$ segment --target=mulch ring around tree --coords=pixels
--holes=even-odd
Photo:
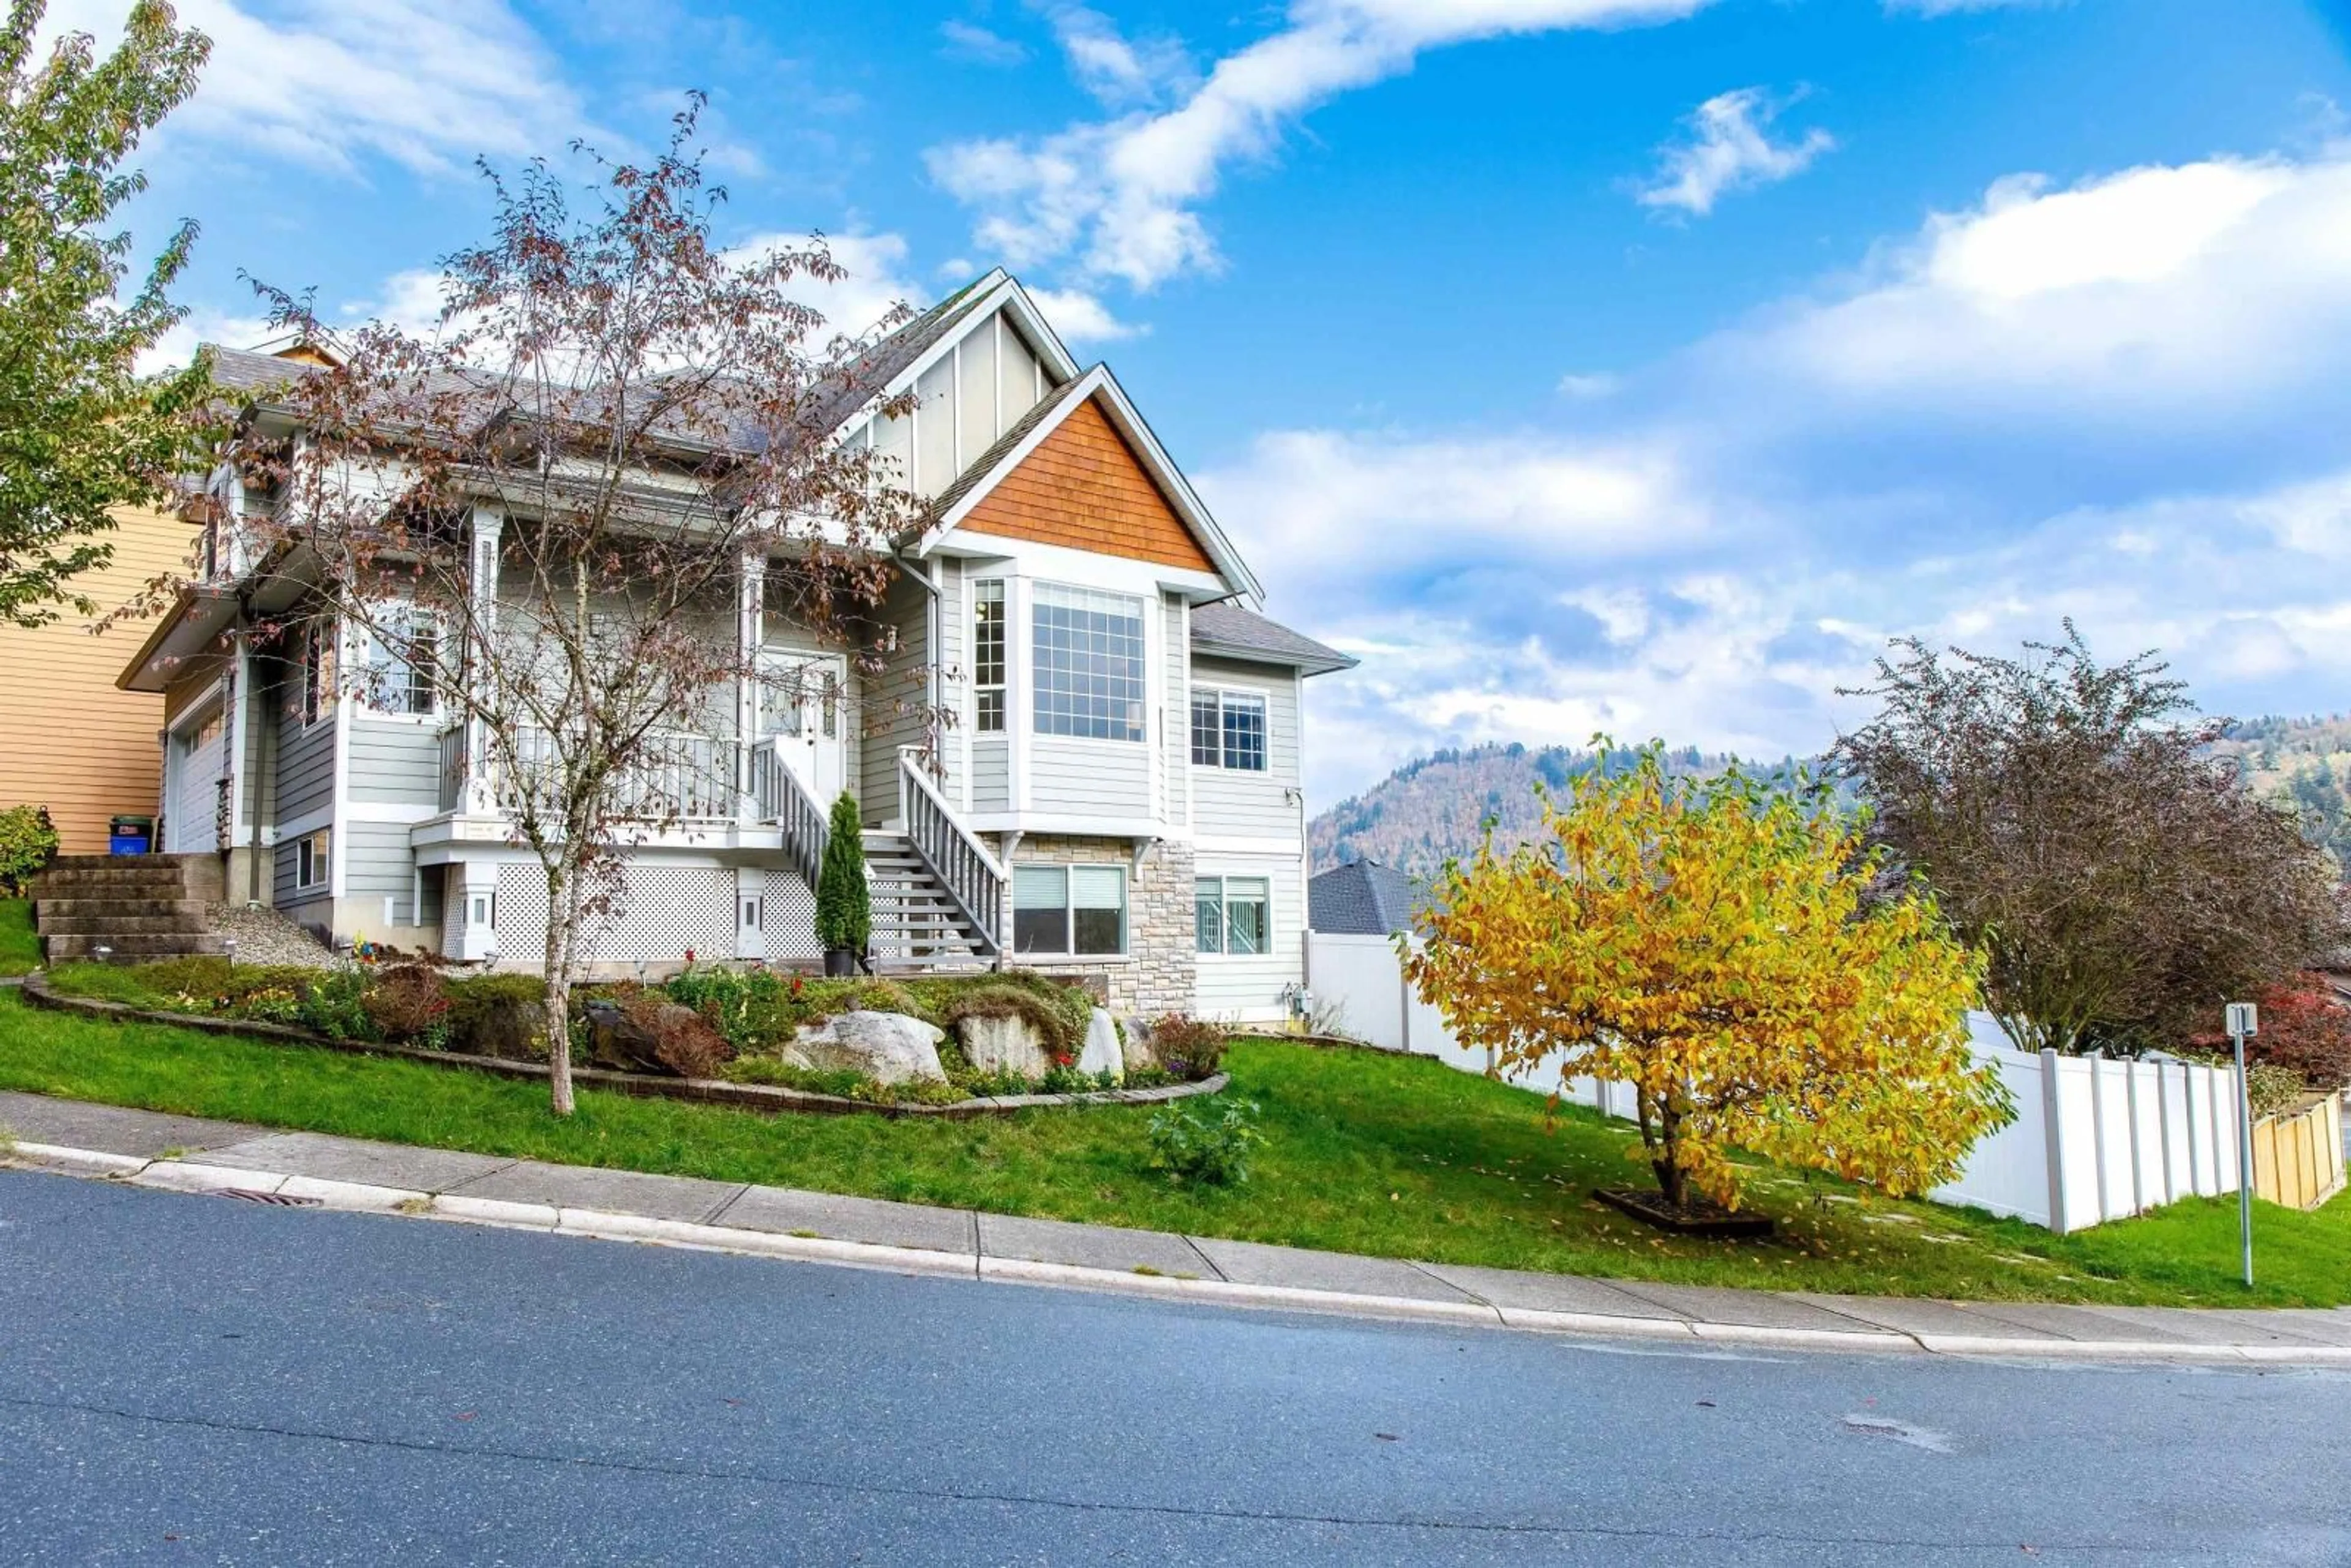
[[[711,1079],[687,1079],[575,1066],[570,1075],[577,1085],[641,1097],[673,1099],[770,1113],[854,1114],[958,1120],[1045,1108],[1153,1104],[1218,1092],[1229,1083],[1228,1075],[1220,1071],[1196,1082],[1149,1088],[1101,1090],[1075,1093],[981,1096],[945,1104],[866,1101],[783,1087]],[[26,977],[20,992],[35,1007],[120,1022],[145,1022],[283,1044],[298,1044],[357,1054],[392,1057],[511,1078],[547,1080],[550,1069],[544,1063],[378,1042],[334,1039],[292,1026],[140,1009],[130,1005],[57,993],[38,974]]]
[[[1719,1239],[1757,1239],[1771,1235],[1775,1224],[1770,1216],[1758,1212],[1729,1209],[1701,1198],[1694,1198],[1677,1207],[1660,1193],[1635,1189],[1604,1188],[1594,1191],[1597,1199],[1646,1224],[1675,1234]]]

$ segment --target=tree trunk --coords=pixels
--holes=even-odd
[[[576,913],[570,909],[570,882],[561,868],[548,869],[549,904],[546,946],[546,1028],[548,1036],[551,1110],[558,1117],[569,1117],[575,1108],[571,1067],[569,998]]]
[[[1685,1176],[1679,1166],[1677,1146],[1679,1116],[1668,1099],[1661,1099],[1656,1105],[1658,1135],[1652,1146],[1652,1167],[1666,1200],[1677,1209],[1687,1207],[1687,1186]]]

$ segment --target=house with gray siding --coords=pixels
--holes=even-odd
[[[875,962],[891,967],[1022,966],[1094,973],[1117,1010],[1266,1020],[1282,1016],[1301,980],[1307,907],[1304,684],[1355,661],[1266,617],[1261,586],[1105,365],[1075,361],[1020,283],[999,270],[952,296],[884,340],[841,410],[837,438],[880,453],[925,504],[891,556],[878,661],[854,661],[795,622],[762,561],[744,562],[737,624],[709,629],[806,676],[790,703],[745,698],[726,713],[677,716],[695,768],[690,807],[629,843],[616,906],[590,936],[594,964],[620,972],[705,957],[795,965],[817,960],[811,888],[825,806],[845,789],[859,801],[876,906]],[[253,573],[223,549],[212,578],[189,588],[122,674],[121,685],[165,695],[163,849],[220,855],[231,897],[272,905],[331,937],[434,950],[454,961],[528,967],[539,947],[547,896],[535,857],[515,839],[480,742],[435,702],[430,685],[338,681],[371,654],[359,627],[303,615],[298,580]],[[253,418],[301,363],[218,349],[216,377],[248,396]],[[497,560],[502,518],[475,508],[473,560]],[[223,517],[270,502],[223,476],[214,497]]]

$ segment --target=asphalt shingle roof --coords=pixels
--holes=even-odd
[[[1228,601],[1196,606],[1191,616],[1191,643],[1195,652],[1296,666],[1312,674],[1354,667],[1360,661]]]
[[[1371,860],[1362,860],[1316,874],[1309,882],[1310,927],[1325,935],[1385,936],[1416,927],[1415,915],[1427,896],[1423,884],[1403,873]]]

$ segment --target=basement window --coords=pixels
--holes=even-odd
[[[1026,955],[1115,956],[1125,952],[1126,885],[1123,868],[1107,865],[1020,865],[1014,866],[1014,946],[1016,953]]]
[[[322,829],[304,836],[296,844],[296,886],[299,891],[325,887],[330,879],[330,859],[331,830]]]

